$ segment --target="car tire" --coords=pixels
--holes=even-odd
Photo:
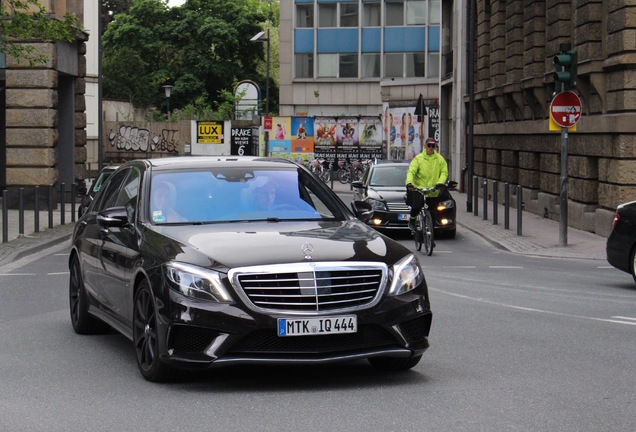
[[[161,361],[159,357],[158,334],[156,310],[154,301],[149,284],[145,280],[141,282],[134,299],[133,324],[133,340],[135,347],[137,365],[142,375],[146,380],[156,382],[166,381],[176,376],[175,370]]]
[[[108,325],[92,315],[88,312],[88,298],[81,274],[81,269],[77,255],[72,258],[70,267],[69,290],[69,304],[71,321],[74,331],[79,334],[97,334],[107,332],[109,328]]]
[[[401,371],[410,369],[417,365],[421,359],[422,355],[418,355],[407,358],[385,357],[373,357],[368,359],[372,366],[380,370],[391,371]]]

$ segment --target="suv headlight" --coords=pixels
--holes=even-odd
[[[380,200],[370,198],[369,197],[368,202],[374,210],[387,210],[387,207],[385,202]]]
[[[221,303],[228,303],[232,302],[232,298],[221,282],[221,278],[218,272],[187,264],[175,262],[164,264],[164,273],[170,288],[186,296],[194,298],[208,300]]]
[[[408,292],[414,289],[422,283],[424,279],[424,275],[417,259],[413,254],[410,254],[392,266],[392,270],[393,278],[391,286],[389,290],[389,295],[400,295]]]
[[[454,207],[454,203],[453,200],[445,200],[447,201],[440,202],[438,203],[437,210],[440,211],[447,209],[453,208]]]

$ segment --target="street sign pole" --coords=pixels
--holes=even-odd
[[[560,214],[559,237],[559,244],[561,248],[567,246],[568,216],[568,128],[562,126],[561,131],[561,177],[560,200]]]

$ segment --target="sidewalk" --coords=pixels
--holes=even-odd
[[[466,194],[453,192],[457,207],[457,220],[458,230],[469,230],[481,236],[495,246],[514,253],[535,256],[606,260],[605,245],[606,239],[595,234],[571,228],[567,232],[567,246],[559,247],[559,223],[527,212],[522,213],[522,236],[517,235],[517,216],[516,209],[510,207],[510,229],[504,229],[504,209],[502,205],[498,206],[499,223],[494,226],[492,216],[492,202],[489,201],[488,220],[483,219],[482,202],[472,204],[479,205],[479,216],[466,212]],[[17,210],[8,210],[8,242],[0,244],[0,266],[66,241],[69,245],[75,223],[71,221],[70,208],[65,215],[65,225],[61,225],[60,210],[53,211],[54,228],[48,229],[48,212],[40,212],[40,232],[34,234],[34,211],[25,211],[24,230],[26,235],[18,236],[19,215]],[[333,181],[333,191],[342,194],[353,194],[350,185]],[[345,204],[349,205],[349,201],[345,199]]]

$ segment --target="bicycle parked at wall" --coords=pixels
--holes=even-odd
[[[414,188],[413,190],[423,195],[424,203],[422,209],[416,218],[413,234],[416,249],[421,252],[422,246],[424,246],[424,253],[429,256],[431,256],[435,245],[434,240],[434,224],[432,215],[427,202],[427,193],[439,189],[436,185],[435,187],[423,188]]]
[[[310,171],[312,172],[325,183],[329,182],[331,179],[331,172],[330,165],[325,166],[326,164],[325,159],[314,159],[310,165]]]

